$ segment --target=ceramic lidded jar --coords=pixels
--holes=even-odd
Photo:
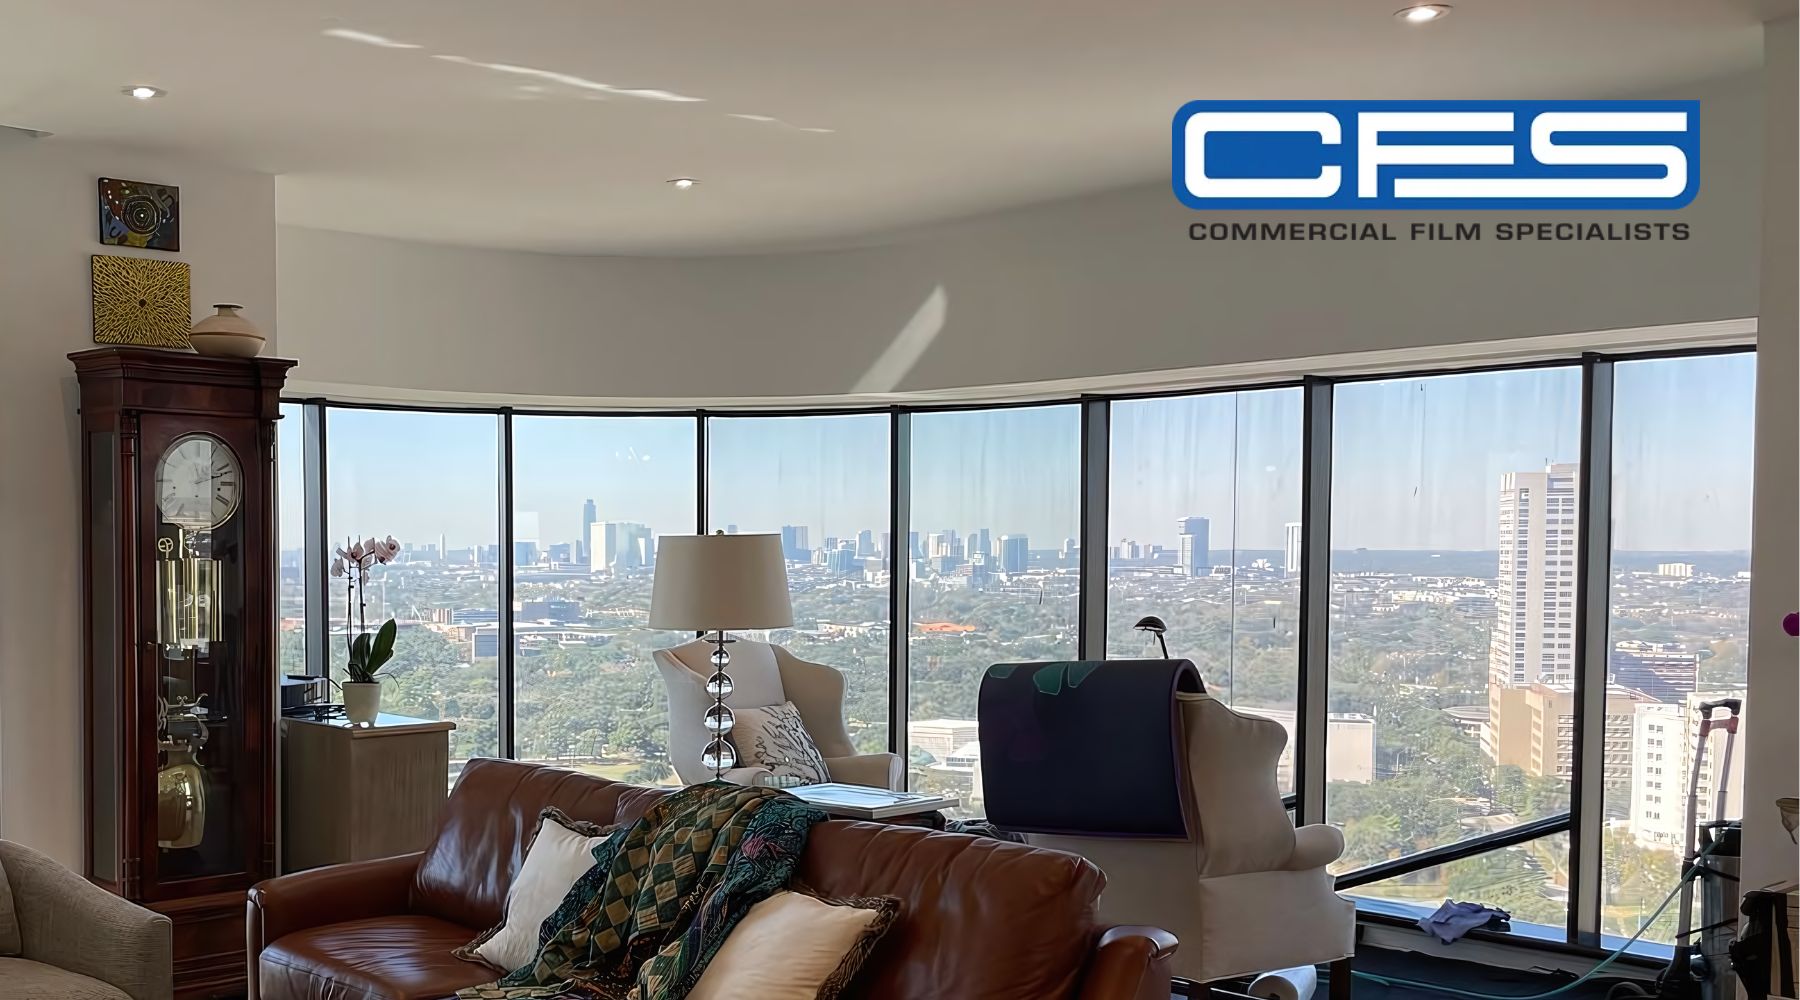
[[[212,356],[249,358],[257,356],[265,346],[266,339],[254,324],[240,314],[241,304],[214,304],[215,314],[204,318],[195,324],[190,333],[190,341],[196,353]]]

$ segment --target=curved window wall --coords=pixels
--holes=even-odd
[[[765,637],[846,673],[846,721],[861,750],[902,753],[911,787],[956,793],[964,816],[982,813],[976,694],[992,662],[1155,655],[1141,617],[1163,618],[1170,654],[1194,660],[1214,695],[1289,732],[1279,778],[1299,819],[1344,830],[1338,886],[1368,909],[1415,916],[1448,895],[1506,907],[1524,934],[1588,944],[1622,941],[1673,888],[1697,703],[1743,690],[1755,353],[1749,350],[1572,359],[1568,363],[1050,403],[845,411],[586,414],[380,408],[290,399],[280,432],[282,670],[340,673],[348,621],[342,591],[322,574],[334,544],[353,535],[395,535],[403,554],[375,573],[367,616],[401,621],[388,711],[457,721],[452,769],[473,755],[509,755],[638,782],[671,782],[665,703],[649,652],[689,638],[646,628],[658,539],[698,531],[772,532],[783,537],[795,623]],[[1735,816],[1741,775],[1708,771],[1701,778]],[[1656,925],[1643,946],[1665,948],[1672,928]]]

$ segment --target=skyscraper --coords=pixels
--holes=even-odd
[[[973,529],[968,536],[964,554],[971,559],[977,555],[988,556],[992,555],[990,528]]]
[[[874,534],[871,529],[863,529],[858,532],[856,543],[856,555],[860,558],[876,556]]]
[[[1503,756],[1499,748],[1523,738],[1518,734],[1493,732],[1503,719],[1524,718],[1512,702],[1522,699],[1524,690],[1541,681],[1569,681],[1575,664],[1574,613],[1576,594],[1577,464],[1563,463],[1549,465],[1544,471],[1507,473],[1502,476],[1499,509],[1499,561],[1496,594],[1497,615],[1490,643],[1489,681],[1490,729],[1484,733],[1484,746],[1497,761]]]
[[[1000,537],[1000,569],[1006,573],[1022,573],[1028,568],[1030,560],[1028,536],[1007,534]]]
[[[1285,544],[1283,570],[1285,575],[1290,577],[1295,576],[1300,572],[1302,553],[1302,524],[1298,522],[1290,522],[1285,525]]]
[[[1206,517],[1190,516],[1178,520],[1180,564],[1183,576],[1198,577],[1207,575],[1210,570],[1209,531],[1209,521]]]
[[[577,541],[577,557],[583,561],[588,561],[587,543],[590,533],[591,526],[598,521],[596,501],[590,498],[584,501],[582,510],[581,531]]]
[[[811,548],[808,538],[808,530],[806,526],[784,525],[781,529],[783,551],[787,560],[805,562],[811,560]]]
[[[654,559],[654,544],[652,532],[647,525],[629,522],[597,522],[589,528],[589,571],[632,569],[652,566]]]

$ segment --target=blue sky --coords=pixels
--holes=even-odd
[[[1499,475],[1580,457],[1580,372],[1566,368],[1342,384],[1335,390],[1333,548],[1485,549],[1494,547]],[[1277,549],[1300,508],[1300,392],[1274,389],[1114,404],[1109,537],[1173,546],[1178,516],[1211,518],[1212,548]],[[1723,550],[1748,548],[1754,355],[1621,362],[1616,368],[1614,543],[1633,550]],[[428,545],[441,532],[453,548],[496,540],[498,419],[491,415],[333,409],[329,413],[329,488],[333,533],[388,534]],[[1030,408],[919,414],[913,418],[913,521],[920,534],[946,528],[1029,534],[1035,548],[1051,548],[1078,532],[1078,410],[1073,404]],[[869,527],[879,534],[887,521],[888,422],[882,414],[819,417],[715,418],[710,425],[712,521],[749,531],[807,524],[813,545]],[[543,543],[572,540],[579,534],[582,501],[595,498],[601,519],[637,521],[669,534],[695,529],[695,421],[679,417],[515,417],[515,509],[537,513]],[[298,498],[299,420],[281,424],[283,498]],[[298,544],[298,501],[283,503],[284,549]]]

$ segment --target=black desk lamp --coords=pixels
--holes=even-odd
[[[1137,621],[1133,628],[1137,630],[1144,631],[1155,635],[1159,644],[1163,659],[1168,660],[1169,656],[1164,637],[1166,630],[1166,623],[1158,616],[1145,616]]]

